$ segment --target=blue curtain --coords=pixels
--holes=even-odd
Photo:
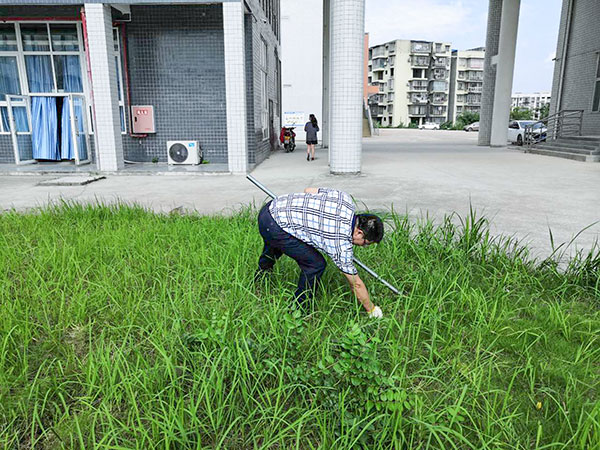
[[[50,55],[26,55],[25,60],[30,92],[35,93],[48,93],[53,92],[54,84]]]
[[[34,159],[60,160],[60,154],[58,146],[58,128],[56,98],[52,97],[32,97],[32,133],[33,155]]]
[[[65,55],[56,57],[62,59],[62,63],[64,86],[65,92],[70,92],[74,93],[83,91],[79,57],[76,55]],[[61,124],[61,159],[74,159],[75,155],[75,149],[71,133],[70,106],[68,97],[63,98],[63,104]],[[87,160],[87,153],[86,142],[84,133],[83,110],[81,102],[76,101],[74,105],[74,110],[78,126],[78,144],[80,151],[80,157]]]
[[[16,57],[0,57],[0,101],[5,100],[5,94],[21,94],[19,83]]]
[[[29,127],[26,108],[24,107],[13,106],[13,113],[15,121],[16,127],[16,132],[29,132]],[[8,109],[7,107],[1,107],[0,112],[2,123],[5,131],[10,131],[10,126],[9,122]]]
[[[33,159],[61,160],[58,145],[58,132],[56,99],[52,97],[32,97],[32,131]],[[41,93],[52,92],[54,87],[50,56],[48,55],[26,55],[25,60],[30,92],[34,93],[38,92]]]

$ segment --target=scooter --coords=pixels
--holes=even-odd
[[[294,131],[294,127],[283,127],[280,136],[280,140],[283,145],[286,152],[293,152],[296,146],[295,141],[295,137],[296,135]]]

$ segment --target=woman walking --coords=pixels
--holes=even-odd
[[[315,146],[317,143],[317,132],[320,131],[318,126],[318,122],[314,114],[309,114],[309,122],[306,123],[304,130],[306,132],[307,154],[307,161],[313,160],[315,159]]]

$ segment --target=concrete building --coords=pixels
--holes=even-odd
[[[280,35],[279,0],[213,1],[132,1],[110,4],[93,1],[84,4],[71,0],[19,0],[10,4],[5,1],[0,11],[0,155],[0,163],[23,163],[41,161],[72,161],[78,164],[92,162],[100,171],[115,171],[123,168],[126,161],[167,161],[168,141],[187,141],[182,150],[192,153],[196,142],[209,162],[226,164],[231,172],[245,172],[267,157],[273,146],[280,115]]]
[[[519,93],[513,93],[511,100],[511,109],[518,108],[526,109],[532,111],[532,117],[536,119],[540,119],[540,109],[545,105],[549,105],[551,100],[551,92]]]
[[[308,121],[309,114],[315,114],[321,124],[323,116],[323,0],[307,0],[300,2],[293,0],[281,0],[282,98],[282,125],[298,127],[296,131],[302,137],[304,124]],[[318,133],[319,141],[322,137],[322,133]]]
[[[449,97],[448,118],[449,122],[454,122],[458,116],[464,112],[480,113],[481,101],[481,97],[483,89],[483,74],[485,51],[484,47],[479,47],[463,51],[455,50],[452,51]]]
[[[412,40],[395,40],[380,45],[369,47],[368,82],[379,87],[379,92],[370,96],[369,101],[373,118],[383,126],[420,125],[426,122],[434,122],[440,124],[448,120],[448,106],[451,50],[450,43]]]
[[[554,114],[562,110],[579,110],[583,111],[582,122],[582,134],[600,136],[600,25],[600,3],[596,0],[563,0],[555,63],[550,114]]]
[[[600,26],[600,3],[596,0],[563,0],[553,79],[547,138],[527,150],[531,152],[593,162],[600,161]],[[507,145],[508,125],[511,104],[511,95],[520,4],[520,0],[490,0],[489,2],[480,129],[478,136],[479,145],[502,146]]]

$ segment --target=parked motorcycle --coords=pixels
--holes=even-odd
[[[296,146],[295,141],[295,137],[296,135],[294,131],[294,127],[282,127],[280,135],[280,141],[283,145],[286,152],[293,152]]]

